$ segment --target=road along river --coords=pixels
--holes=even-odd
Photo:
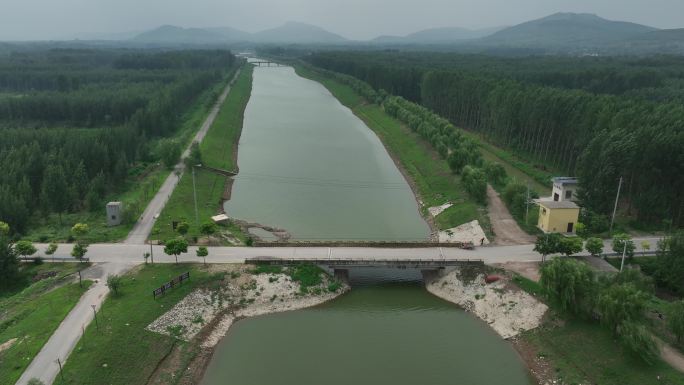
[[[408,184],[396,167],[379,139],[366,125],[319,83],[298,76],[291,67],[256,67],[254,73],[252,94],[246,109],[238,154],[239,175],[235,178],[231,198],[224,206],[227,215],[234,218],[286,230],[297,240],[423,240],[429,237],[430,229],[420,214],[418,205]]]

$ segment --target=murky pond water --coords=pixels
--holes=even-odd
[[[297,240],[419,240],[428,238],[430,229],[420,215],[418,206],[410,188],[376,135],[359,119],[336,99],[319,83],[300,77],[289,67],[256,67],[254,73],[252,94],[246,109],[238,154],[239,173],[233,186],[231,200],[225,203],[226,213],[231,217],[285,229]]]
[[[528,385],[532,383],[522,361],[509,343],[503,340],[483,322],[453,305],[429,294],[418,282],[396,282],[397,277],[390,277],[394,282],[383,282],[373,278],[373,271],[360,275],[352,269],[352,280],[356,281],[351,292],[333,301],[314,308],[247,319],[237,322],[217,348],[201,385],[321,385],[364,384],[387,385]]]

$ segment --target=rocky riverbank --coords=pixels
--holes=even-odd
[[[225,268],[223,280],[216,287],[199,289],[191,293],[146,328],[151,331],[172,336],[187,341],[191,340],[206,328],[201,345],[209,348],[214,346],[223,338],[235,319],[298,309],[314,306],[330,300],[346,292],[349,288],[345,283],[336,281],[322,271],[316,270],[315,274],[319,274],[317,282],[303,287],[289,269],[261,269],[250,266],[236,265]]]
[[[469,271],[454,270],[444,275],[426,278],[426,287],[428,291],[437,296],[460,306],[486,322],[500,335],[505,339],[512,338],[524,331],[534,329],[540,325],[543,317],[547,310],[547,306],[532,296],[513,285],[507,276],[498,274],[499,280],[491,283],[486,283],[486,273]]]

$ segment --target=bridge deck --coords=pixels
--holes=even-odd
[[[301,264],[310,264],[323,265],[333,267],[400,267],[429,268],[453,266],[473,265],[484,265],[483,259],[401,259],[349,258],[336,258],[332,259],[322,258],[318,259],[296,258],[253,257],[255,258],[248,258],[244,261],[249,264],[257,264],[287,266]]]

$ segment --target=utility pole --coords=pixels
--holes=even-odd
[[[193,164],[192,169],[192,173],[193,189],[194,205],[196,221],[196,225],[199,227],[198,211],[197,200],[196,192],[195,173],[195,167]]]
[[[96,325],[97,330],[99,331],[99,326],[97,318],[96,307],[96,305],[92,304],[94,305],[91,305],[94,315],[94,318]]]
[[[623,181],[623,177],[621,175],[619,182],[616,198],[615,203],[610,225],[609,233],[612,234],[612,231],[614,223],[617,208],[620,194],[621,186]]]
[[[151,263],[154,264],[153,253],[153,246],[151,241],[149,241],[150,247],[150,251]]]
[[[64,380],[62,365],[60,358],[58,356],[57,361],[57,362],[59,366],[59,370],[60,376],[63,382]]]
[[[529,181],[527,184],[526,203],[525,224],[526,223],[527,225],[528,221],[529,206],[530,200],[530,194]]]
[[[623,270],[624,264],[626,252],[627,240],[624,240],[624,244],[622,257],[620,271],[621,273]]]

